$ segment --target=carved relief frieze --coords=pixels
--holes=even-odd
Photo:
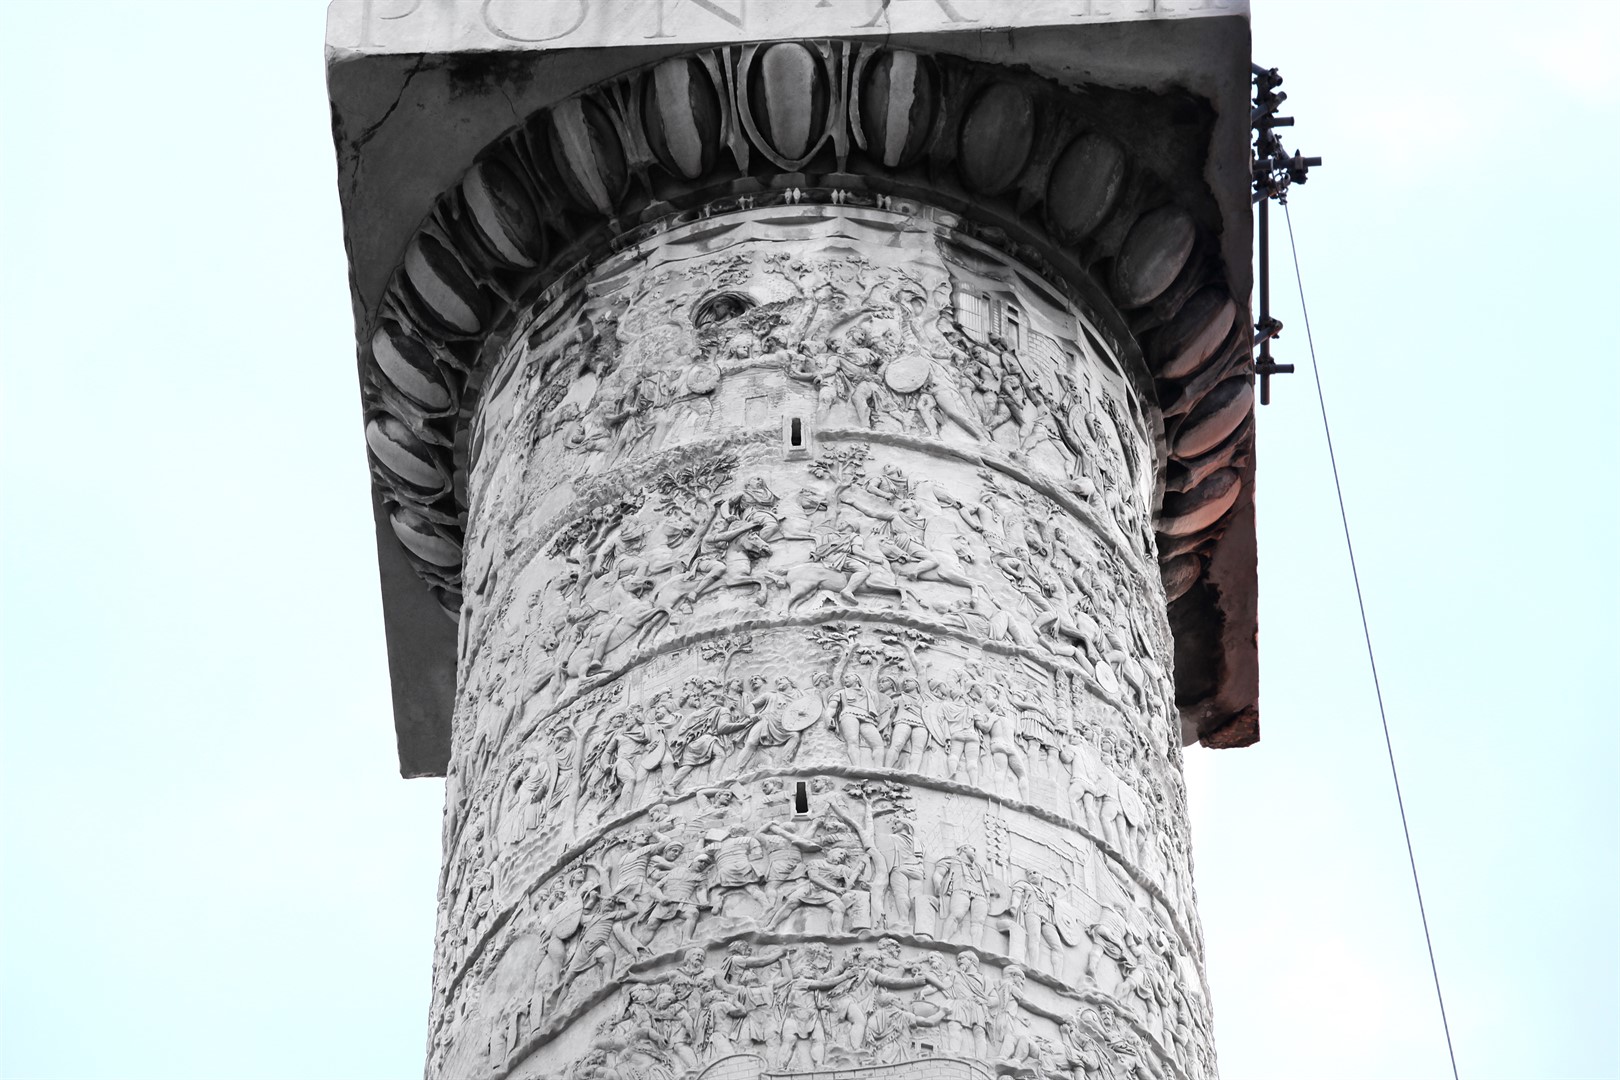
[[[1116,361],[1080,315],[1025,285],[1010,267],[954,241],[947,252],[933,229],[920,228],[914,245],[888,251],[884,264],[875,264],[858,246],[878,224],[865,218],[827,222],[808,211],[800,216],[817,237],[788,256],[762,241],[781,218],[662,239],[645,276],[610,275],[589,304],[548,304],[518,328],[532,345],[498,364],[480,413],[472,488],[477,515],[527,513],[528,474],[594,476],[634,458],[749,428],[788,423],[783,442],[807,453],[817,431],[871,432],[949,445],[965,456],[986,455],[1065,494],[1137,559],[1151,559],[1152,541],[1144,508],[1153,495],[1152,447],[1140,423],[1124,419],[1138,408]]]
[[[1182,841],[1180,772],[1169,756],[1174,729],[1166,713],[1142,714],[1083,686],[1079,671],[1046,668],[964,640],[915,629],[837,620],[712,637],[647,659],[623,676],[554,710],[501,702],[463,729],[467,748],[454,769],[453,835],[466,836],[474,802],[505,842],[558,851],[592,828],[658,802],[752,775],[812,768],[876,774],[890,772],[943,787],[971,789],[1072,821],[1158,881],[1164,854],[1144,841],[1162,831]]]
[[[486,941],[461,971],[440,964],[441,1028],[465,1021],[491,1032],[486,1046],[435,1035],[435,1044],[460,1054],[440,1063],[443,1076],[521,1069],[526,1055],[546,1045],[546,1059],[628,1063],[625,1019],[663,1010],[662,1036],[642,1042],[643,1051],[658,1048],[671,1075],[689,1075],[709,1058],[755,1052],[783,1070],[951,1053],[1033,1068],[1042,1059],[1041,1038],[1061,1048],[1064,1026],[1114,1020],[1157,1075],[1201,1075],[1192,1043],[1207,1042],[1209,1018],[1196,964],[1163,907],[1084,838],[983,802],[888,782],[814,777],[801,791],[779,779],[712,790],[676,805],[660,804],[535,881],[514,888]],[[485,1001],[501,1002],[499,1018],[475,1016]],[[1061,1069],[1061,1054],[1043,1067]]]
[[[1036,1076],[1103,1068],[1161,1077],[1198,1075],[1207,1044],[1169,636],[1148,514],[1156,483],[1148,408],[1078,307],[1023,269],[924,215],[791,210],[673,230],[526,310],[497,350],[465,455],[469,518],[435,983],[433,1075],[692,1076],[723,1055],[754,1055],[780,1071],[958,1054]]]

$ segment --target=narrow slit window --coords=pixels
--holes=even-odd
[[[800,415],[783,414],[781,424],[781,433],[783,452],[788,458],[798,458],[808,456],[811,452],[811,441],[813,432],[807,419]]]
[[[975,295],[965,289],[960,289],[957,294],[957,317],[963,331],[976,340],[983,340],[990,329],[990,312],[988,298]]]
[[[796,785],[794,801],[796,814],[809,814],[809,801],[807,785],[805,781],[799,781]]]
[[[1008,303],[1004,307],[1002,334],[1007,346],[1015,351],[1023,349],[1023,330],[1021,314],[1017,307]]]

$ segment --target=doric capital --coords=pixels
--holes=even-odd
[[[447,760],[457,652],[454,614],[460,611],[468,464],[478,453],[477,407],[515,313],[574,288],[592,270],[667,231],[718,213],[815,204],[925,214],[1037,271],[1088,312],[1157,426],[1157,555],[1170,605],[1184,738],[1240,746],[1257,738],[1248,165],[1249,52],[1246,4],[1209,0],[1021,0],[829,0],[786,3],[739,0],[558,0],[554,3],[339,0],[329,12],[328,65],[402,770],[408,775],[440,774]]]

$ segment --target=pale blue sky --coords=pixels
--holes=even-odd
[[[322,55],[323,3],[13,3],[0,6],[0,1022],[0,1075],[23,1078],[406,1077],[421,1075],[443,785],[397,778]],[[1256,58],[1282,68],[1298,125],[1285,138],[1328,163],[1292,200],[1325,380],[1461,1071],[1468,1078],[1620,1076],[1620,714],[1609,691],[1620,667],[1619,352],[1612,335],[1619,271],[1620,5],[1257,3]],[[1286,258],[1278,247],[1279,358],[1301,364],[1260,418],[1263,743],[1245,751],[1190,751],[1197,871],[1223,1074],[1230,1080],[1444,1076],[1444,1056]]]

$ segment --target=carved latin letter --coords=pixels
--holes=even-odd
[[[589,0],[571,0],[576,10],[575,19],[564,28],[554,33],[535,36],[524,36],[499,25],[491,10],[497,0],[483,0],[480,14],[485,27],[492,33],[506,40],[517,42],[534,43],[560,39],[574,33],[582,24],[589,10]],[[557,10],[552,2],[542,5],[525,4],[519,9],[524,12],[533,12],[538,10],[551,11]]]

